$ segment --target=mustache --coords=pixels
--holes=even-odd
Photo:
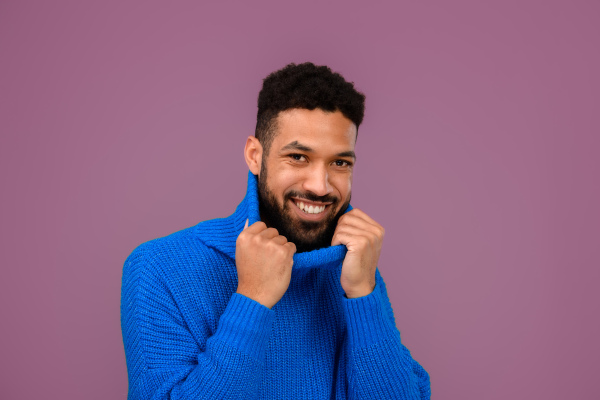
[[[317,202],[327,202],[336,203],[339,199],[335,196],[332,195],[318,196],[310,192],[302,193],[295,191],[291,191],[286,194],[286,201],[292,197],[303,199],[310,201]]]

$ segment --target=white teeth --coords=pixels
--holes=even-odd
[[[307,213],[314,214],[320,213],[324,211],[326,206],[320,206],[306,205],[302,202],[298,202],[297,204],[300,209]]]

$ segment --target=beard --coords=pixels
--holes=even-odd
[[[267,185],[267,170],[264,161],[261,166],[261,171],[258,186],[259,208],[261,219],[268,226],[274,228],[290,242],[295,243],[297,252],[306,252],[330,246],[339,219],[344,213],[350,202],[351,192],[346,202],[342,204],[337,212],[333,212],[340,202],[340,199],[334,196],[317,196],[309,192],[290,191],[284,194],[283,205],[279,204],[274,194]],[[331,202],[329,214],[326,218],[320,221],[308,221],[298,218],[290,208],[289,200],[293,197],[304,198],[310,201],[321,202]]]

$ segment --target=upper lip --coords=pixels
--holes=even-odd
[[[316,202],[301,198],[294,197],[290,198],[298,202],[303,202],[304,204],[316,206],[326,206],[332,204],[332,202]]]

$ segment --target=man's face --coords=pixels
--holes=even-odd
[[[258,181],[260,214],[262,219],[268,226],[276,228],[279,233],[295,244],[298,252],[308,251],[329,246],[339,218],[345,211],[350,201],[353,168],[355,160],[354,152],[357,130],[355,124],[344,116],[340,111],[326,112],[318,108],[314,110],[300,109],[293,109],[280,112],[277,118],[277,132],[266,157],[263,155]]]

